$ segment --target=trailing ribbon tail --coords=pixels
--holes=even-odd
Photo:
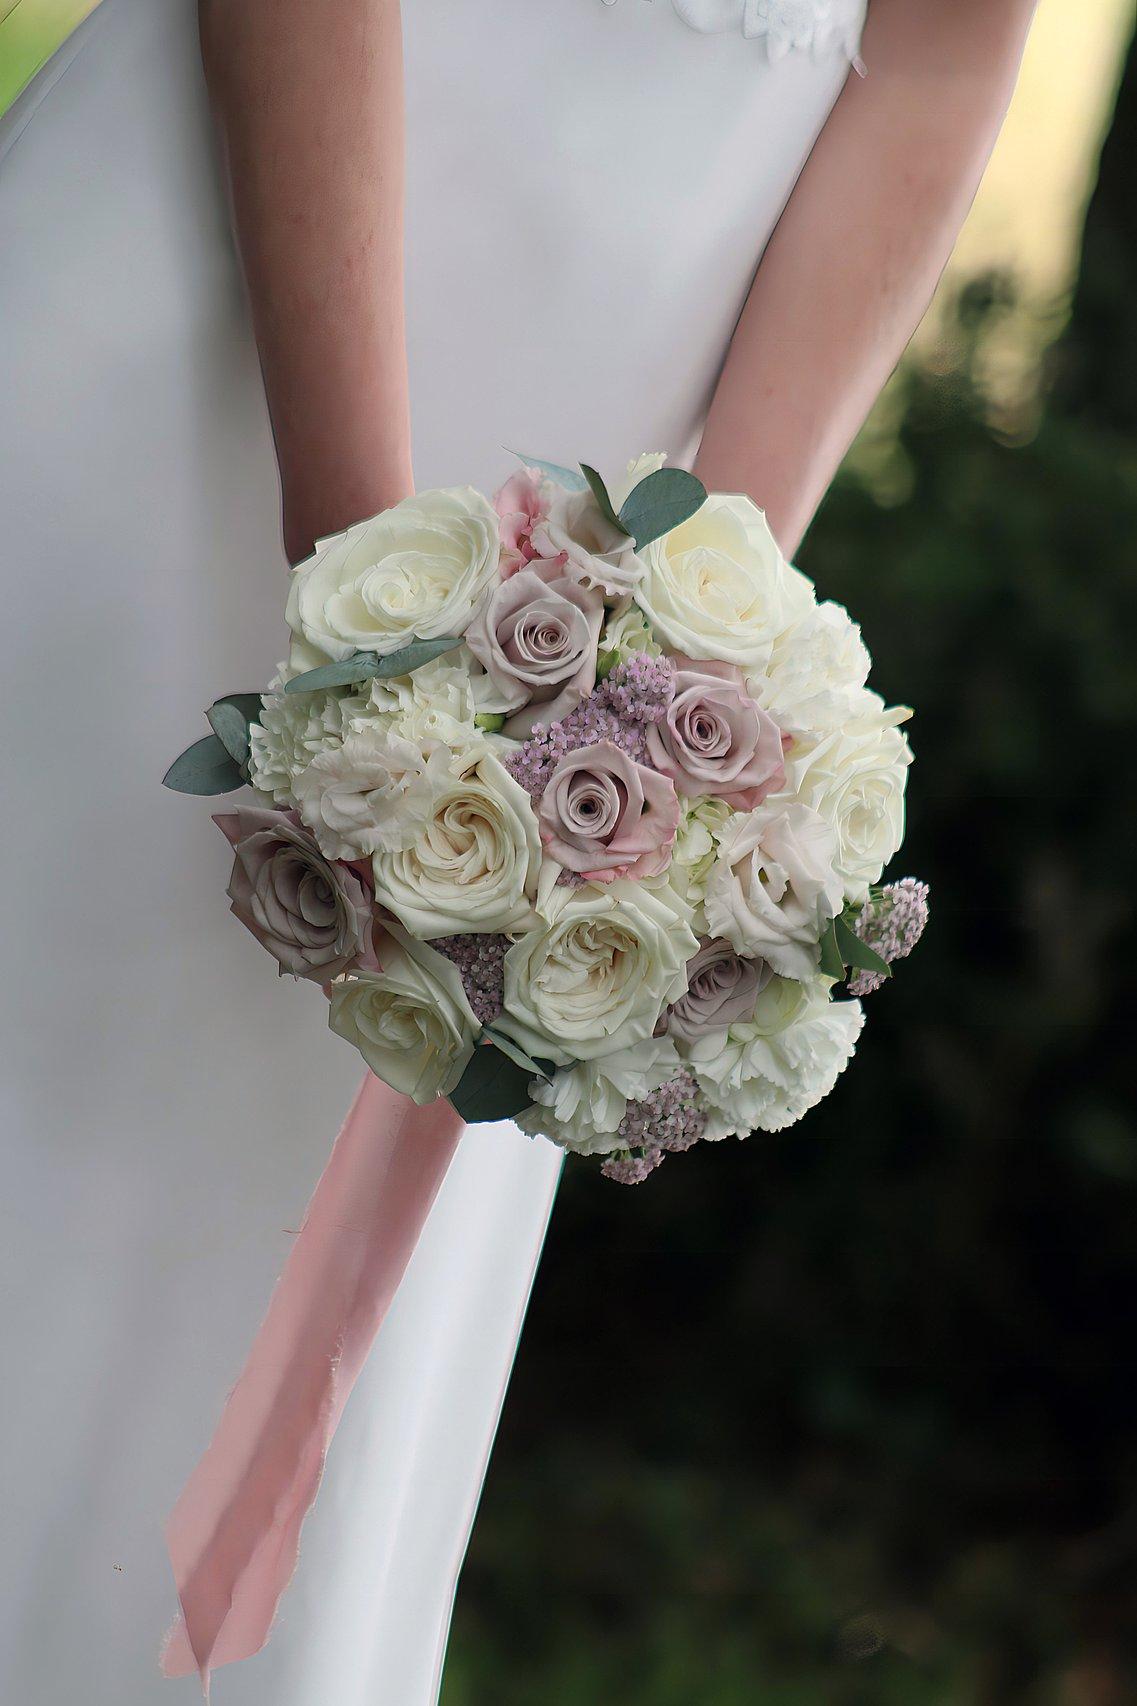
[[[211,1670],[256,1653],[264,1645],[298,1557],[301,1526],[319,1488],[326,1452],[350,1393],[394,1296],[461,1136],[462,1121],[446,1101],[419,1108],[368,1074],[352,1106],[309,1207],[242,1375],[230,1395],[211,1443],[172,1511],[166,1534],[182,1611],[161,1654],[164,1675],[199,1674],[208,1700]]]

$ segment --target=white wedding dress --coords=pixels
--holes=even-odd
[[[317,992],[271,976],[264,956],[226,913],[227,852],[204,804],[163,792],[159,779],[218,693],[262,685],[282,648],[283,579],[273,455],[254,349],[214,168],[191,0],[106,0],[0,124],[0,583],[6,640],[2,687],[3,900],[4,1408],[0,1698],[25,1706],[129,1706],[195,1698],[196,1682],[159,1679],[157,1643],[175,1608],[161,1527],[242,1363],[358,1075],[357,1057],[329,1034]],[[470,482],[490,490],[511,468],[502,446],[614,470],[644,448],[690,457],[732,326],[764,244],[850,68],[862,0],[403,0],[409,89],[408,309],[417,477],[421,485]],[[220,1706],[433,1706],[454,1589],[559,1172],[560,1152],[505,1125],[468,1132],[340,1430],[278,1626],[264,1654],[215,1678]]]

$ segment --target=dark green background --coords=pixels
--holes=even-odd
[[[1043,417],[1009,443],[977,381],[984,347],[1016,307],[1008,280],[977,280],[959,300],[955,368],[932,375],[908,364],[892,462],[903,497],[886,508],[846,472],[808,538],[801,564],[864,623],[882,693],[917,706],[905,871],[931,879],[935,919],[920,952],[872,1003],[858,1060],[829,1101],[795,1130],[677,1157],[636,1192],[612,1186],[587,1164],[568,1165],[460,1596],[444,1706],[810,1706],[1022,1702],[1037,1706],[1120,1706],[1137,1701],[1137,1408],[1130,1388],[1137,1243],[1134,986],[1137,859],[1137,69],[1130,60],[1090,216],[1069,327],[1047,358]]]

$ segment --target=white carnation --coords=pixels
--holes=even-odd
[[[707,934],[704,906],[708,881],[716,859],[719,838],[734,814],[724,801],[709,795],[695,801],[680,800],[683,810],[668,872],[669,881],[694,912],[694,929],[699,936]]]
[[[420,745],[442,743],[454,750],[464,750],[477,743],[478,733],[473,722],[477,711],[472,674],[473,659],[463,646],[453,653],[446,654],[401,677],[372,680],[365,705],[347,716],[348,727],[362,731],[375,716],[387,717],[394,732]]]
[[[760,995],[752,1019],[732,1025],[727,1034],[700,1038],[685,1052],[710,1109],[707,1136],[745,1135],[752,1129],[777,1131],[793,1124],[829,1093],[852,1056],[865,1018],[859,1001],[832,1002],[824,979],[807,986],[775,978]]]
[[[859,629],[842,606],[831,601],[812,606],[805,615],[777,638],[764,674],[751,677],[749,687],[762,706],[784,730],[798,734],[835,727],[853,716],[872,663]]]
[[[276,678],[263,698],[260,720],[249,729],[249,770],[252,785],[279,805],[294,805],[293,780],[317,755],[340,747],[344,733],[343,701],[331,692],[285,695],[280,677]]]
[[[300,814],[328,858],[350,860],[371,856],[380,849],[407,847],[428,823],[436,793],[449,780],[449,751],[439,746],[427,752],[391,731],[377,727],[364,734],[350,733],[340,746],[318,754],[294,779],[293,790]]]
[[[536,1105],[519,1116],[517,1122],[525,1131],[548,1136],[567,1149],[583,1155],[608,1154],[624,1145],[617,1133],[629,1102],[642,1100],[677,1075],[681,1063],[674,1043],[669,1037],[650,1038],[616,1053],[577,1063],[557,1071],[551,1081],[536,1081],[530,1088]]]
[[[835,868],[838,841],[832,825],[815,810],[778,795],[753,811],[734,813],[720,834],[717,856],[707,882],[705,909],[709,935],[726,939],[744,957],[764,960],[783,977],[810,980],[818,968],[820,938],[829,922],[842,910],[842,881]]]
[[[497,516],[488,501],[470,487],[427,491],[318,544],[314,555],[293,572],[286,613],[294,638],[290,662],[296,671],[350,657],[359,649],[388,655],[413,640],[463,634],[478,604],[498,575],[500,548]]]

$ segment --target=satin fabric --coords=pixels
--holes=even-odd
[[[164,794],[158,781],[215,696],[263,684],[284,647],[276,479],[255,351],[213,162],[192,0],[106,0],[0,124],[0,502],[5,630],[0,778],[8,831],[0,843],[4,1348],[1,1695],[33,1706],[123,1706],[196,1697],[195,1680],[160,1681],[155,1647],[175,1608],[161,1525],[210,1435],[255,1334],[360,1071],[354,1053],[329,1034],[319,992],[274,978],[264,955],[227,915],[225,848],[202,803]],[[732,325],[760,252],[848,68],[793,55],[774,66],[740,35],[698,36],[669,7],[555,0],[404,0],[408,81],[408,311],[417,480],[493,486],[511,467],[502,447],[612,468],[647,447],[689,456]],[[223,1706],[433,1706],[454,1590],[561,1164],[559,1151],[506,1125],[466,1132],[344,1416],[277,1628],[264,1653],[217,1678]]]

